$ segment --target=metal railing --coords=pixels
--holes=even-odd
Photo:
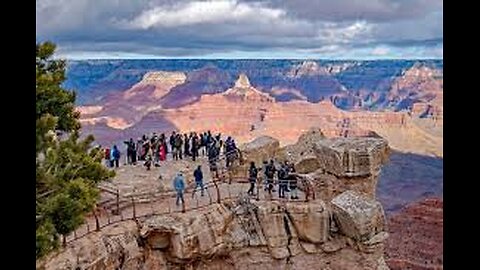
[[[231,192],[231,184],[215,180],[204,184],[204,191],[208,197],[207,202],[200,203],[197,193],[202,192],[197,189],[189,189],[183,193],[184,203],[179,206],[172,208],[173,203],[172,199],[176,198],[176,191],[141,193],[126,195],[122,195],[118,189],[115,191],[103,189],[102,191],[114,194],[114,198],[100,202],[86,219],[84,225],[78,228],[66,237],[65,243],[71,243],[92,233],[97,232],[104,228],[124,221],[131,220],[138,222],[142,219],[155,216],[168,215],[174,213],[184,213],[208,207],[214,204],[219,204],[225,201],[236,199],[243,195],[249,184],[236,183],[233,185],[240,185],[243,191],[237,192]],[[291,200],[288,198],[276,198],[274,194],[269,195],[265,192],[264,201],[274,201],[294,203],[300,203],[307,202],[311,199],[315,200],[315,194],[311,184],[305,176],[298,175],[301,183],[298,188],[304,193],[305,198],[302,200]],[[260,200],[260,196],[259,188],[262,183],[258,183],[257,188],[256,201]],[[212,189],[216,191],[211,194]]]

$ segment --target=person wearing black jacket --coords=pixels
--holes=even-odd
[[[178,155],[176,151],[175,150],[175,142],[176,136],[175,131],[172,131],[172,133],[170,137],[169,136],[169,141],[170,147],[172,154],[172,159],[174,160],[178,160]]]
[[[268,191],[270,195],[273,190],[273,185],[274,177],[276,170],[273,159],[272,161],[271,159],[270,162],[266,167],[265,176],[266,174],[268,186]]]
[[[278,170],[279,188],[279,198],[285,198],[285,193],[287,189],[288,181],[287,176],[288,178],[288,174],[286,166],[283,163],[282,165],[279,171]]]
[[[191,140],[191,145],[192,143],[191,149],[192,161],[195,161],[198,156],[198,150],[200,146],[199,138],[198,137],[196,133],[194,133]]]
[[[198,165],[197,169],[194,171],[195,187],[192,193],[192,198],[193,198],[198,186],[201,190],[201,196],[204,196],[204,191],[203,178],[203,174],[201,170],[201,165]]]
[[[254,192],[255,184],[257,181],[258,170],[256,167],[254,162],[252,161],[250,164],[249,173],[249,177],[250,187],[248,191],[247,190],[247,194],[251,195],[255,195]]]

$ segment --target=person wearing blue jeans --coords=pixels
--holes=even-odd
[[[175,189],[177,194],[176,197],[176,203],[177,207],[179,204],[180,199],[181,201],[183,206],[184,202],[183,194],[185,189],[185,182],[182,171],[181,173],[180,171],[174,179],[174,189]]]
[[[192,198],[193,198],[195,193],[197,189],[197,187],[201,189],[201,196],[204,196],[204,191],[203,178],[203,174],[201,170],[201,166],[200,164],[194,172],[195,183],[195,187],[192,193]]]

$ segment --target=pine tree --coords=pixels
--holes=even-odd
[[[50,41],[36,45],[36,255],[38,259],[59,247],[60,235],[64,240],[66,235],[74,230],[84,222],[85,214],[92,210],[99,195],[96,183],[114,177],[114,172],[107,169],[101,164],[102,154],[99,149],[91,148],[91,144],[94,140],[93,136],[89,136],[83,140],[79,140],[79,134],[80,124],[78,120],[80,114],[74,109],[75,93],[62,88],[61,84],[65,79],[65,61],[52,59],[56,47]],[[65,132],[68,137],[59,141],[56,135],[58,131]]]

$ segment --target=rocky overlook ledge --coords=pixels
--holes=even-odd
[[[385,216],[382,206],[375,198],[375,189],[382,164],[388,160],[389,150],[387,142],[383,138],[361,137],[326,139],[320,130],[312,130],[300,137],[296,144],[280,148],[278,141],[270,137],[262,137],[242,146],[243,160],[260,162],[269,157],[279,161],[287,159],[295,163],[302,179],[300,186],[301,194],[310,193],[309,200],[302,196],[300,200],[273,200],[245,195],[246,190],[236,192],[238,196],[213,203],[199,209],[143,218],[136,221],[126,220],[69,243],[66,247],[37,263],[37,269],[259,269],[333,269],[337,270],[374,269],[389,269],[384,260],[384,243],[388,236]],[[243,175],[246,162],[235,167],[235,174]],[[232,186],[241,184],[237,181]]]

